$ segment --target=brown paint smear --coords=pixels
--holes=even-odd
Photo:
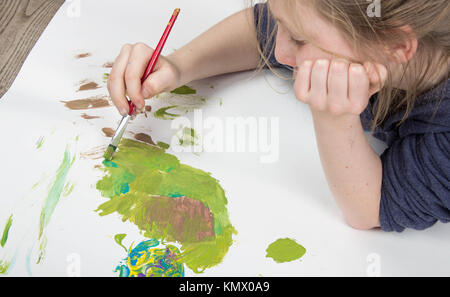
[[[102,128],[102,132],[103,132],[105,136],[110,137],[112,137],[114,135],[115,131],[111,128]]]
[[[113,66],[113,62],[107,62],[101,66],[104,68],[112,68]]]
[[[88,120],[91,119],[96,119],[101,117],[98,116],[92,116],[88,115],[85,113],[84,113],[80,116],[83,118]]]
[[[91,53],[82,53],[77,55],[74,57],[77,59],[85,58],[91,56]]]
[[[64,103],[67,108],[74,110],[79,110],[90,109],[101,108],[105,107],[110,106],[107,95],[102,97],[97,96],[95,97],[91,97],[84,99],[80,99],[69,101],[60,101]]]
[[[183,243],[195,240],[199,241],[206,237],[211,237],[215,236],[213,225],[213,216],[209,210],[202,202],[186,197],[176,197],[174,198],[161,196],[159,197],[154,197],[143,209],[145,212],[142,217],[151,222],[155,222],[163,229],[169,225],[173,228],[173,234],[176,240]],[[194,227],[193,222],[197,222]]]
[[[80,157],[84,159],[100,159],[104,157],[104,154],[107,148],[106,146],[97,146],[86,152],[84,152],[80,153]]]
[[[93,82],[86,81],[82,81],[78,90],[77,91],[77,92],[82,91],[92,90],[100,88],[100,87],[97,83]]]
[[[134,135],[134,137],[135,139],[152,145],[156,145],[153,141],[150,135],[143,133],[138,133]]]

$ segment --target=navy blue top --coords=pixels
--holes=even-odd
[[[380,157],[382,162],[383,172],[380,207],[380,221],[382,230],[402,232],[406,227],[420,230],[430,227],[438,221],[446,223],[450,221],[450,78],[429,91],[418,96],[414,107],[407,120],[397,127],[403,116],[401,112],[389,116],[382,125],[376,128],[373,136],[387,143],[388,147]],[[274,29],[275,21],[267,18],[267,4],[257,4],[254,9],[256,26],[261,22],[258,38],[261,48],[271,48],[276,38],[268,40],[267,33]],[[369,130],[373,119],[372,107],[377,104],[377,93],[370,98],[370,103],[361,115],[361,121],[365,131]],[[274,67],[287,67],[276,61],[273,52],[268,57],[270,64]]]

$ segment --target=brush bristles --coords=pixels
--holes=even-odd
[[[112,157],[116,149],[117,148],[112,145],[109,145],[104,155],[104,158],[109,161],[113,160],[112,159]]]

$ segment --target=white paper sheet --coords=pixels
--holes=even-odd
[[[134,224],[122,221],[116,213],[102,217],[94,210],[106,200],[95,187],[103,172],[93,167],[101,163],[100,159],[83,158],[82,154],[110,143],[100,130],[105,127],[116,128],[121,115],[112,107],[83,111],[70,110],[60,102],[99,95],[108,95],[101,76],[110,70],[102,67],[104,63],[114,60],[123,44],[141,41],[155,47],[173,9],[180,6],[181,12],[162,54],[172,52],[220,20],[244,7],[244,1],[170,0],[165,1],[113,0],[67,1],[57,13],[30,54],[11,88],[0,101],[1,134],[0,159],[1,168],[0,233],[11,215],[13,220],[5,246],[0,248],[0,260],[12,262],[6,276],[64,276],[68,275],[95,276],[115,276],[114,269],[127,254],[113,241],[114,234],[127,233],[126,245],[146,239]],[[269,72],[256,74],[249,72],[217,77],[189,84],[209,101],[202,109],[204,117],[215,117],[224,121],[229,117],[279,119],[279,160],[273,163],[261,163],[262,152],[180,153],[168,152],[177,156],[181,162],[211,173],[225,190],[230,221],[238,232],[222,263],[205,271],[201,276],[357,276],[376,275],[389,276],[450,275],[450,226],[439,223],[425,231],[407,230],[400,234],[377,231],[356,231],[346,225],[328,188],[321,166],[308,107],[296,100],[289,82],[280,80]],[[45,230],[45,255],[39,263],[39,223],[41,211],[66,150],[74,161],[65,179],[74,189],[67,197],[61,197]],[[293,238],[308,250],[301,260],[280,264],[267,257],[265,250],[271,242],[284,237]],[[169,127],[172,122],[139,116],[128,127],[126,137],[132,137],[131,133],[146,132],[156,141],[170,142],[175,131]],[[101,87],[93,91],[77,92],[77,84],[86,78],[97,82]],[[91,120],[80,118],[83,113],[101,117]],[[91,53],[90,57],[75,60],[76,54]],[[185,276],[198,276],[187,268]]]

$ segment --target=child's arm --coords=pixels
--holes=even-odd
[[[387,71],[383,66],[377,65],[380,78],[372,64],[366,64],[366,70],[362,65],[354,64],[341,60],[304,61],[299,68],[294,86],[297,98],[310,105],[312,112],[316,137],[320,156],[323,168],[331,191],[343,213],[346,220],[352,227],[359,229],[369,229],[380,226],[379,214],[382,183],[382,165],[380,157],[375,153],[366,139],[359,115],[367,106],[370,96],[377,92],[387,77]]]
[[[254,22],[253,9],[249,8],[234,14],[217,24],[202,34],[179,50],[168,56],[167,58],[177,65],[180,71],[182,84],[192,81],[221,74],[248,70],[256,68],[259,60],[259,54],[257,48],[256,32]]]
[[[313,120],[318,148],[323,168],[331,191],[344,216],[347,223],[355,229],[369,229],[380,226],[379,214],[382,183],[382,165],[380,157],[374,152],[365,136],[359,115],[334,116],[324,112],[312,110]]]
[[[160,56],[154,71],[142,85],[140,79],[144,72],[149,59],[154,50],[141,42],[134,45],[125,44],[115,61],[108,80],[108,88],[113,102],[122,115],[128,113],[128,105],[125,94],[126,93],[139,110],[145,106],[144,99],[152,97],[164,91],[169,91],[188,82],[216,75],[253,69],[257,67],[259,56],[254,22],[253,9],[249,8],[234,14],[219,23],[183,47],[167,57]]]

